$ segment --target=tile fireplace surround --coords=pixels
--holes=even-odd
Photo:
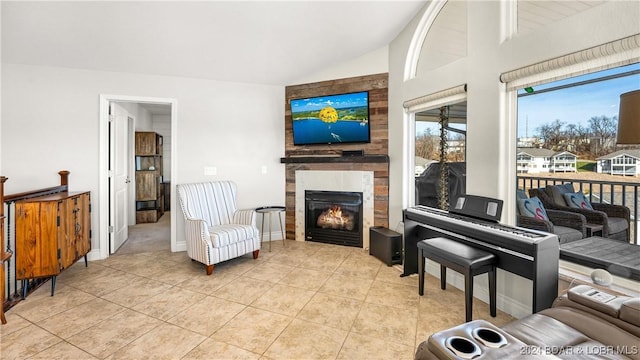
[[[369,228],[374,225],[374,171],[326,171],[300,170],[295,172],[295,181],[296,185],[295,198],[295,241],[305,241],[305,190],[362,192],[363,196],[363,249],[369,249]]]
[[[304,205],[305,190],[363,192],[363,249],[369,249],[369,227],[374,226],[388,227],[389,208],[388,204],[389,186],[389,159],[387,155],[342,156],[294,156],[281,158],[281,162],[286,164],[286,234],[288,240],[305,241],[304,230],[305,223]]]

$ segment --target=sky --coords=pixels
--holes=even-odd
[[[566,124],[574,124],[588,127],[588,121],[591,117],[604,115],[611,118],[618,115],[620,94],[630,91],[640,89],[640,74],[636,74],[614,79],[523,97],[518,98],[518,137],[533,136],[537,133],[537,129],[542,125],[549,124],[557,119]],[[627,66],[594,73],[556,82],[534,86],[534,90],[542,89],[565,84],[632,70],[640,70],[640,63]]]
[[[361,92],[357,93],[353,93],[316,97],[312,98],[291,100],[291,109],[292,113],[314,110],[319,110],[327,106],[331,106],[337,109],[348,107],[359,107],[368,105],[368,92]]]
[[[640,89],[640,74],[635,74],[630,76],[593,83],[529,96],[519,97],[518,102],[518,137],[535,136],[540,126],[551,123],[557,119],[566,124],[574,124],[588,127],[588,121],[591,117],[604,115],[608,117],[618,116],[620,94],[630,91]],[[561,85],[633,70],[640,70],[640,63],[589,74],[541,85],[533,86],[534,90],[540,90]],[[431,128],[431,134],[439,134],[438,123],[416,122],[416,134],[421,135],[427,128]],[[518,92],[523,93],[524,89]]]

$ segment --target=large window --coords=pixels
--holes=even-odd
[[[466,189],[466,163],[466,102],[458,103],[416,113],[415,153],[415,204],[436,207],[440,207],[439,202],[441,193],[442,175],[443,167],[448,174],[446,180],[448,187],[447,196],[450,201],[458,195],[464,194]],[[447,167],[441,166],[443,161]]]
[[[640,184],[640,145],[616,145],[616,139],[620,94],[640,89],[640,64],[634,64],[526,88],[518,91],[517,158],[518,186],[520,190],[567,182],[573,183],[576,190],[585,193],[591,203],[605,203],[622,205],[630,209],[630,242],[638,244],[638,195]],[[549,166],[535,167],[539,163],[551,159]]]
[[[617,117],[620,94],[630,91],[640,89],[640,63],[627,66],[612,69],[523,89],[518,91],[518,143],[521,148],[541,148],[557,151],[567,151],[578,155],[581,160],[593,160],[616,150],[615,138],[617,127]]]

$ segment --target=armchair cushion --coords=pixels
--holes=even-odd
[[[590,203],[582,192],[577,192],[575,193],[564,193],[563,195],[565,199],[566,203],[569,207],[574,208],[593,210],[593,209]]]
[[[569,227],[555,225],[553,233],[558,236],[559,244],[563,244],[574,241],[580,240],[584,237],[582,233],[573,228]]]
[[[211,238],[212,247],[218,248],[226,246],[250,239],[259,237],[259,232],[257,228],[251,225],[232,224],[220,225],[208,228]]]
[[[609,217],[608,220],[608,230],[609,234],[616,234],[627,231],[629,228],[629,224],[627,219],[615,217]]]
[[[547,220],[549,219],[544,207],[541,201],[536,197],[528,199],[518,199],[517,201],[519,210],[521,215],[538,219]]]

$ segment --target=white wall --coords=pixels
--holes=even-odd
[[[404,185],[402,159],[406,150],[403,141],[406,125],[402,102],[463,84],[468,84],[467,155],[467,193],[499,198],[505,200],[504,219],[511,223],[514,218],[515,190],[514,186],[515,170],[515,118],[510,118],[505,105],[507,94],[499,80],[500,73],[632,35],[639,32],[640,4],[636,1],[616,1],[602,5],[573,17],[565,19],[532,33],[501,43],[501,1],[470,1],[468,5],[468,46],[467,57],[433,70],[420,72],[415,79],[404,82],[405,63],[410,43],[422,13],[418,15],[389,46],[389,124],[390,186],[390,224],[394,224],[401,220]],[[503,296],[497,305],[516,315],[531,304],[530,282],[502,271],[499,275],[498,291]]]
[[[177,149],[171,161],[177,161],[177,170],[181,182],[193,182],[220,179],[230,179],[237,182],[239,190],[238,206],[242,208],[254,208],[259,206],[284,203],[285,195],[284,165],[278,162],[284,154],[284,87],[223,82],[184,78],[20,65],[4,63],[2,71],[2,127],[1,141],[3,174],[11,179],[6,184],[7,194],[56,185],[59,181],[58,170],[70,170],[70,190],[90,190],[92,195],[92,249],[97,249],[101,231],[98,220],[100,206],[99,181],[99,94],[168,98],[177,99],[178,116],[177,137],[171,140],[177,143]],[[217,166],[217,176],[203,176],[203,166]],[[267,174],[260,173],[262,165],[267,166]],[[178,232],[180,242],[182,233]]]
[[[150,113],[144,108],[137,103],[127,102],[116,102],[120,105],[135,119],[134,126],[136,131],[152,131],[152,118]]]
[[[388,72],[389,49],[388,45],[347,62],[330,67],[300,79],[288,85],[302,84],[309,83],[360,76],[383,73]]]

